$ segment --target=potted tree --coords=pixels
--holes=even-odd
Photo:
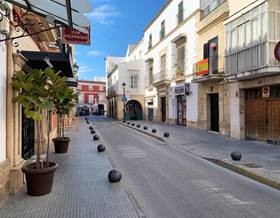
[[[22,106],[24,108],[24,112],[27,117],[33,119],[35,123],[37,131],[36,138],[37,143],[35,148],[36,152],[36,162],[28,162],[23,166],[22,171],[25,174],[27,186],[27,192],[29,195],[38,196],[48,194],[52,189],[54,175],[58,165],[53,162],[49,162],[48,151],[47,154],[47,160],[42,159],[43,149],[42,144],[43,134],[42,128],[43,112],[46,110],[52,110],[54,107],[54,102],[50,99],[49,94],[52,83],[48,75],[54,74],[53,70],[33,70],[28,73],[22,71],[18,72],[13,76],[12,81],[12,88],[17,92],[13,98],[13,102],[19,102]]]
[[[53,87],[54,93],[53,91],[52,96],[55,106],[55,112],[56,112],[58,116],[57,129],[57,138],[53,139],[56,154],[57,153],[66,153],[68,150],[70,139],[69,137],[65,137],[65,117],[71,110],[75,105],[75,102],[77,97],[74,90],[66,85],[65,80],[66,82],[66,77],[60,77],[55,80]]]

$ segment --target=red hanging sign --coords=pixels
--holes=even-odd
[[[62,27],[62,42],[68,44],[75,44],[86,45],[90,45],[90,29],[88,26],[88,33],[84,33],[74,29],[66,27]]]

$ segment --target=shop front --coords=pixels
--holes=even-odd
[[[177,116],[176,123],[177,125],[186,126],[187,121],[186,116],[186,99],[185,90],[185,86],[178,86],[180,87],[175,87],[175,91],[177,110]]]

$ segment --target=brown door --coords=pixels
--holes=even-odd
[[[266,139],[267,133],[267,129],[266,108],[266,100],[246,100],[245,107],[245,132],[247,139]]]
[[[161,100],[161,111],[162,115],[161,113],[162,116],[161,117],[162,119],[161,120],[162,122],[166,122],[166,97],[162,97]]]
[[[267,135],[268,139],[280,139],[280,100],[271,100],[267,101]]]

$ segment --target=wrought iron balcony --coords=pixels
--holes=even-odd
[[[153,84],[154,86],[159,85],[161,85],[163,83],[170,83],[170,78],[169,78],[167,70],[163,70],[153,75]]]

